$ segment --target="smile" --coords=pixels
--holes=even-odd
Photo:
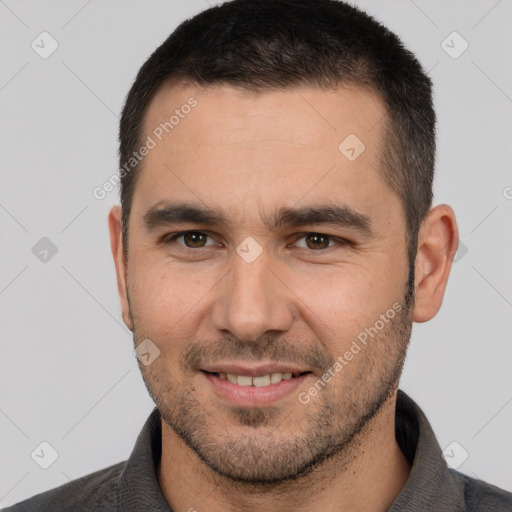
[[[290,372],[282,373],[278,372],[265,375],[257,376],[238,375],[230,373],[218,372],[207,372],[223,380],[226,380],[234,384],[241,386],[265,387],[273,384],[277,384],[284,380],[289,380],[311,372]]]
[[[214,395],[221,400],[235,406],[248,407],[261,407],[278,401],[291,394],[304,384],[305,380],[315,376],[310,372],[275,372],[253,376],[223,372],[213,372],[202,370],[198,373],[205,377]]]

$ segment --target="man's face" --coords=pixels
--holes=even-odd
[[[404,210],[398,198],[378,176],[384,108],[374,94],[354,87],[328,92],[310,87],[254,94],[225,86],[210,89],[167,85],[153,100],[146,116],[144,142],[149,134],[157,144],[143,160],[143,170],[136,185],[129,225],[128,296],[136,346],[148,338],[161,352],[150,365],[140,364],[143,378],[165,422],[213,471],[239,481],[270,482],[297,476],[350,444],[396,389],[413,321],[405,302],[408,269]],[[224,216],[227,223],[206,224],[204,219],[162,223],[163,215],[145,215],[177,202]],[[325,211],[293,225],[291,213],[273,225],[281,209],[343,207],[345,223],[326,222]],[[169,132],[159,141],[153,132],[192,96],[198,101]],[[307,374],[267,385],[266,375],[285,373],[289,370]],[[221,373],[230,373],[259,379],[223,380]],[[171,240],[178,231],[185,235]]]

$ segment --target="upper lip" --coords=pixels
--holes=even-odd
[[[238,375],[256,377],[258,376],[269,375],[273,373],[295,373],[295,374],[312,371],[308,369],[286,364],[273,363],[254,366],[250,366],[246,364],[236,363],[220,363],[209,365],[201,370],[213,373],[226,373]]]

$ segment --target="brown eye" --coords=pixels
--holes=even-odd
[[[302,248],[320,251],[332,247],[329,242],[333,242],[332,237],[319,233],[307,233],[302,236],[298,239],[296,243],[300,240],[304,240],[304,245],[298,245]]]
[[[325,235],[313,233],[306,236],[306,243],[310,249],[324,249],[329,247],[329,237]]]
[[[210,246],[216,243],[206,243],[209,236],[208,234],[203,232],[197,231],[187,231],[166,236],[163,241],[167,245],[173,245],[176,243],[184,249],[198,249]],[[179,241],[183,238],[183,242]]]
[[[204,233],[200,232],[188,232],[182,235],[186,246],[192,248],[198,248],[203,247],[205,242],[208,235]]]

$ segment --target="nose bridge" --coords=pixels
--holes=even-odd
[[[276,266],[272,264],[268,250],[258,250],[253,241],[249,240],[241,243],[237,249],[237,253],[233,254],[231,271],[227,275],[222,287],[219,287],[218,295],[213,305],[212,318],[214,326],[217,330],[227,330],[243,341],[252,341],[256,339],[268,330],[281,331],[290,329],[292,319],[291,304],[285,288],[271,269]]]

